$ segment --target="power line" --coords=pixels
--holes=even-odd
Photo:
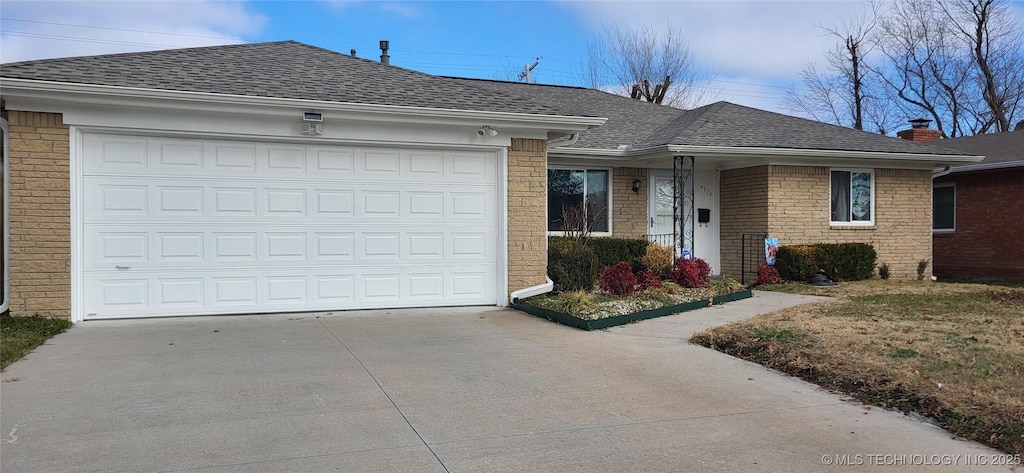
[[[57,26],[105,30],[154,34],[178,36],[213,39],[218,39],[237,40],[237,38],[219,36],[201,35],[143,30],[107,27],[74,24],[29,20],[9,18],[4,18],[0,17],[0,21],[7,21]]]
[[[180,45],[170,45],[132,42],[115,40],[107,40],[91,38],[74,37],[57,35],[51,35],[34,33],[16,32],[4,31],[3,35],[26,37],[30,37],[71,41],[89,42],[94,43],[144,47],[158,47],[173,48],[180,47]]]

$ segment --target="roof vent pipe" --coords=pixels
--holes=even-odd
[[[380,57],[382,64],[388,65],[390,57],[388,54],[389,44],[389,40],[383,40],[379,41],[380,47],[382,53]]]
[[[351,50],[350,48],[350,56],[352,57],[356,57],[357,54],[356,49],[352,48]]]

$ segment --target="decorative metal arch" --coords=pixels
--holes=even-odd
[[[673,182],[674,202],[673,206],[674,238],[677,250],[681,254],[685,249],[690,255],[694,255],[694,220],[695,192],[694,188],[695,174],[695,158],[691,156],[673,156]]]

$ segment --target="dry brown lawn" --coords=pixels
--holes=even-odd
[[[865,402],[931,417],[951,432],[1015,454],[1024,454],[1024,289],[989,285],[871,280],[824,288],[790,284],[770,288],[783,291],[833,296],[834,300],[800,306],[698,333],[691,341],[795,375],[837,391],[848,393]]]

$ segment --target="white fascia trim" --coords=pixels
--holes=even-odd
[[[976,171],[991,170],[1018,167],[1024,167],[1024,160],[1019,160],[1015,161],[1011,161],[994,163],[987,163],[971,165],[957,166],[951,168],[950,173],[954,173]]]
[[[572,131],[582,131],[604,124],[608,119],[599,117],[583,117],[502,112],[461,110],[323,101],[317,100],[246,96],[186,91],[179,91],[4,78],[0,78],[0,88],[8,99],[13,97],[39,100],[104,105],[139,105],[140,100],[156,108],[178,108],[199,109],[208,108],[212,111],[225,111],[225,105],[246,108],[262,108],[266,113],[293,115],[295,109],[331,112],[340,115],[379,116],[383,120],[392,121],[400,117],[416,121],[445,119],[457,122],[487,123],[493,126],[524,126]],[[267,109],[277,109],[274,113]]]
[[[984,156],[962,156],[856,151],[822,150],[808,149],[736,147],[716,146],[668,145],[650,148],[637,148],[626,150],[575,148],[555,148],[549,153],[564,157],[615,158],[638,157],[644,155],[651,155],[643,157],[658,158],[667,155],[690,155],[716,157],[756,157],[765,158],[780,157],[801,160],[811,160],[829,158],[905,161],[917,161],[933,163],[975,163],[983,160]]]

